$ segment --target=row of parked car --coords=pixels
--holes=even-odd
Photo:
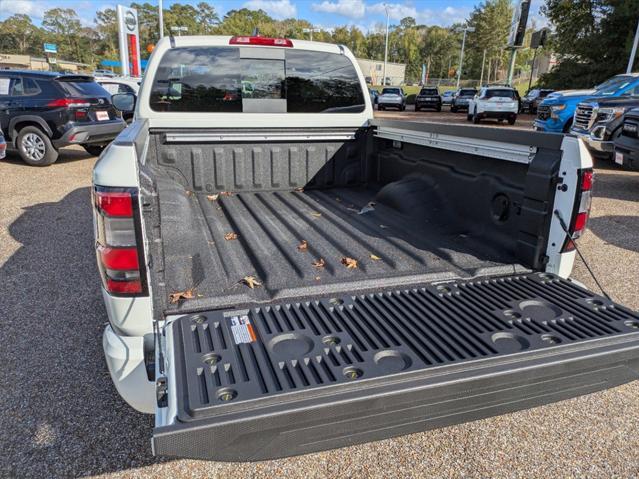
[[[0,145],[0,158],[5,157],[6,147],[15,148],[26,163],[38,166],[50,165],[57,160],[59,148],[75,144],[80,145],[90,154],[97,155],[131,122],[133,112],[124,105],[113,105],[117,100],[117,94],[126,93],[137,94],[141,80],[130,78],[93,77],[89,75],[21,70],[0,70]]]
[[[437,87],[423,87],[415,97],[415,111],[430,109],[441,111],[444,105],[450,105],[451,112],[467,111],[467,120],[478,123],[485,118],[494,118],[500,121],[507,121],[511,125],[515,123],[522,106],[522,101],[516,89],[502,85],[483,86],[478,90],[474,88],[461,88],[455,92],[449,91],[440,94]],[[393,107],[403,112],[406,108],[406,96],[401,87],[384,87],[380,95],[375,89],[370,89],[371,99],[380,111]],[[532,100],[527,103],[527,107],[532,109]]]
[[[592,89],[555,92],[549,95],[540,103],[534,124],[534,128],[539,131],[574,134],[582,138],[593,156],[605,159],[610,159],[621,165],[639,170],[639,138],[637,132],[639,124],[639,73],[617,75]]]

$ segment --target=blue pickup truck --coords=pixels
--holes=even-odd
[[[539,105],[536,118],[533,126],[535,130],[560,133],[566,133],[570,130],[577,105],[581,102],[596,97],[618,97],[632,95],[635,88],[639,87],[639,73],[617,75],[590,90],[577,90],[552,93]]]

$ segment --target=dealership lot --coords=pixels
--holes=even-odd
[[[448,106],[444,106],[441,112],[429,111],[431,110],[415,112],[413,105],[407,105],[407,109],[402,112],[394,110],[375,111],[375,118],[399,119],[408,121],[429,122],[442,122],[452,124],[457,124],[470,125],[466,118],[466,111],[461,111],[453,114]],[[483,120],[478,126],[489,127],[495,127],[507,129],[519,129],[531,131],[535,116],[530,114],[519,114],[516,123],[512,126],[505,122],[501,122],[491,119]]]
[[[96,160],[80,149],[63,149],[57,163],[47,168],[30,168],[10,153],[7,161],[0,162],[0,293],[4,299],[0,335],[4,408],[0,414],[0,476],[41,477],[98,475],[135,477],[157,475],[177,477],[214,476],[285,476],[289,477],[358,476],[413,476],[514,477],[547,476],[634,476],[638,474],[639,383],[632,383],[606,391],[552,405],[444,429],[295,458],[257,463],[236,464],[181,460],[156,460],[149,449],[153,418],[135,412],[122,401],[111,382],[102,356],[101,333],[107,320],[100,294],[93,247],[92,221],[89,200],[91,170]],[[581,249],[613,299],[639,310],[639,187],[639,173],[624,171],[601,161],[596,166],[597,175],[590,230],[580,241]],[[465,114],[406,112],[397,115],[411,120],[432,121],[453,117],[465,124]],[[577,264],[574,277],[595,288],[582,263]],[[524,117],[515,127],[526,128]],[[390,118],[395,112],[375,113]]]

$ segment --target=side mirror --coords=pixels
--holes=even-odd
[[[134,111],[136,102],[136,96],[132,93],[120,93],[112,95],[112,102],[115,108],[122,112],[127,113]]]

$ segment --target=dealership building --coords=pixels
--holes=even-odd
[[[384,62],[382,61],[357,58],[357,61],[362,72],[368,83],[374,85],[382,85],[383,83]],[[405,81],[406,64],[400,63],[387,62],[386,67],[386,76],[388,80],[387,83],[391,85],[402,85]]]
[[[53,70],[50,63],[51,60],[43,57],[34,57],[29,55],[7,54],[0,53],[0,69],[16,69],[31,70],[46,71]],[[59,59],[55,59],[56,66],[55,70],[72,72],[87,71],[91,67],[87,64]]]

